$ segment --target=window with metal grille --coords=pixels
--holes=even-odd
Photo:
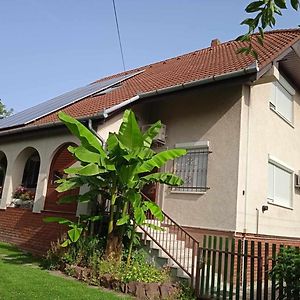
[[[204,147],[200,147],[191,149],[187,149],[187,154],[181,157],[177,158],[174,162],[174,170],[176,175],[180,177],[184,180],[184,184],[179,187],[173,187],[172,190],[174,191],[189,192],[204,192],[208,189],[207,184],[207,178],[208,156],[209,152],[208,145]]]

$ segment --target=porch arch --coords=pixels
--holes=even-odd
[[[35,193],[38,181],[38,178],[40,169],[40,165],[41,161],[39,152],[35,148],[31,147],[27,147],[20,152],[16,158],[13,168],[12,177],[12,183],[13,191],[15,191],[18,186],[22,185],[30,190]]]
[[[57,203],[60,197],[67,195],[75,195],[79,194],[79,189],[75,189],[64,193],[59,193],[55,190],[58,185],[54,182],[58,179],[64,177],[64,169],[65,169],[73,165],[76,161],[72,154],[67,150],[68,146],[78,146],[73,143],[64,143],[57,148],[52,159],[49,172],[47,188],[44,210],[49,211],[56,211],[63,212],[76,213],[77,203],[75,202],[68,204],[59,204]]]
[[[3,189],[6,176],[7,166],[7,158],[4,152],[2,151],[0,151],[0,200],[2,197]]]

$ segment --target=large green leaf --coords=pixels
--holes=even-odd
[[[147,131],[143,134],[144,146],[150,148],[152,144],[153,140],[157,135],[159,132],[161,128],[161,121],[157,121],[157,122],[150,126]]]
[[[83,147],[93,152],[101,153],[104,157],[105,155],[105,151],[104,151],[100,141],[99,140],[92,132],[81,123],[75,119],[61,111],[58,114],[59,119],[67,126],[71,133],[77,137],[81,142]]]
[[[146,176],[142,177],[141,176],[141,180],[147,183],[154,182],[158,182],[164,184],[166,184],[172,186],[179,186],[183,184],[184,182],[181,178],[171,173],[153,173]]]
[[[100,168],[99,166],[93,163],[91,163],[85,166],[74,168],[68,168],[63,171],[67,174],[75,174],[85,176],[92,176],[100,174],[105,172],[105,170]]]
[[[138,148],[132,151],[131,150],[129,154],[123,156],[127,161],[134,160],[143,160],[150,159],[155,153],[152,149],[144,147],[140,148]]]
[[[88,202],[94,200],[99,193],[99,191],[97,190],[92,190],[80,195],[67,195],[59,198],[58,204],[66,204],[71,203],[75,201],[82,202],[80,203]]]
[[[132,149],[143,146],[143,138],[142,134],[135,117],[134,113],[130,110],[126,110],[124,113],[123,117],[123,121],[121,125],[119,130],[118,137],[121,143],[127,148]]]
[[[70,190],[80,187],[82,184],[82,182],[80,178],[77,178],[73,177],[75,178],[70,178],[64,179],[57,181],[61,184],[56,188],[56,191],[60,192],[64,192]]]
[[[155,203],[150,201],[144,201],[144,205],[151,211],[152,215],[160,221],[163,221],[164,218],[163,215],[161,208]]]
[[[133,207],[137,207],[141,205],[141,200],[142,198],[140,193],[132,189],[127,192],[126,197],[131,203]]]
[[[76,158],[82,162],[91,163],[95,163],[101,165],[102,165],[102,161],[104,157],[101,156],[101,154],[93,152],[92,152],[88,150],[82,146],[76,147],[69,146],[68,149],[68,150],[76,156]]]
[[[42,220],[46,223],[50,223],[55,222],[60,224],[69,225],[73,223],[73,222],[65,218],[59,217],[46,217]]]
[[[173,149],[169,150],[163,151],[155,155],[150,159],[145,162],[137,169],[137,173],[141,173],[150,172],[155,168],[159,168],[163,166],[167,161],[171,160],[186,154],[186,150],[182,149]]]
[[[99,221],[103,219],[103,216],[97,215],[93,216],[88,216],[87,220],[92,221],[90,222],[94,222]]]
[[[141,225],[146,226],[152,229],[159,231],[165,231],[165,229],[161,227],[151,223],[144,223]]]
[[[122,165],[119,172],[118,173],[120,182],[124,185],[129,185],[133,179],[134,175],[134,171],[136,167],[135,165]]]
[[[129,215],[126,215],[124,216],[117,221],[116,225],[119,226],[124,225],[124,224],[128,223],[129,219],[130,219]]]
[[[143,207],[137,206],[135,207],[134,208],[134,218],[137,225],[141,225],[145,222],[146,218],[146,216],[143,209],[141,208]]]
[[[73,225],[73,228],[68,231],[68,236],[71,242],[75,243],[80,237],[83,230],[83,228],[82,227],[78,227],[75,225]]]
[[[108,151],[111,152],[115,153],[117,148],[119,148],[119,141],[116,133],[114,133],[110,132],[106,142],[107,148]]]
[[[65,247],[64,248],[70,245],[71,243],[72,242],[68,239],[66,239],[61,245],[61,247]]]

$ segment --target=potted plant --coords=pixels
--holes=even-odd
[[[27,188],[22,186],[19,186],[13,193],[13,200],[11,204],[11,206],[15,207],[28,208],[32,208],[33,206],[33,205],[35,194]]]

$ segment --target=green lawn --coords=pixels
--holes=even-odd
[[[40,269],[38,262],[34,260],[31,256],[23,253],[19,251],[14,247],[8,244],[0,243],[0,299],[7,300],[14,299],[18,300],[45,299],[53,300],[60,299],[77,299],[81,300],[84,299],[91,300],[95,299],[102,300],[112,300],[131,299],[131,298],[120,296],[114,293],[91,287],[83,283],[74,280],[68,279],[54,275],[45,270]]]

